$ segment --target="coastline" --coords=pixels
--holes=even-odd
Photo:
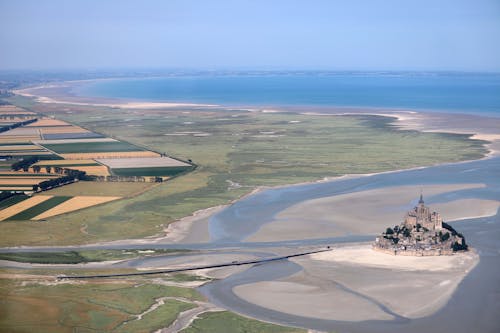
[[[487,159],[500,155],[500,133],[491,133],[495,128],[500,128],[500,118],[494,118],[498,123],[499,127],[490,126],[484,130],[476,126],[470,129],[453,126],[446,128],[447,122],[443,123],[443,116],[450,116],[446,113],[428,113],[410,110],[386,110],[382,108],[359,108],[331,107],[327,109],[319,107],[312,107],[313,111],[296,110],[288,108],[278,108],[272,109],[243,107],[242,111],[255,112],[295,112],[306,115],[317,116],[334,116],[367,115],[386,117],[393,119],[392,124],[399,129],[413,130],[425,132],[437,132],[470,135],[470,138],[486,141],[484,145],[489,152],[480,159]],[[465,161],[439,163],[431,165],[373,173],[361,174],[348,174],[337,177],[327,177],[316,180],[291,184],[274,186],[260,186],[239,198],[225,205],[210,207],[196,211],[187,216],[170,223],[165,227],[161,236],[155,235],[141,239],[128,239],[109,242],[102,242],[90,245],[119,244],[151,244],[163,242],[182,243],[201,243],[209,241],[208,230],[208,221],[211,216],[233,204],[237,201],[266,190],[275,189],[321,183],[344,179],[367,177],[380,174],[388,174],[414,170],[418,170],[440,165],[466,163],[473,160],[463,160]],[[69,85],[76,85],[99,80],[116,80],[112,78],[70,81],[21,89],[13,91],[17,94],[32,98],[42,103],[54,103],[125,108],[177,108],[188,107],[211,108],[215,105],[209,105],[186,103],[172,103],[164,102],[160,103],[134,102],[123,99],[112,99],[92,98],[94,102],[81,97],[68,94],[68,90],[60,89]],[[56,88],[55,93],[63,95],[48,97],[32,93],[32,90],[49,89]],[[479,121],[480,125],[490,124],[490,118]],[[462,117],[485,118],[482,116],[474,115],[458,116]],[[228,107],[218,106],[223,109]],[[437,123],[440,128],[435,128]]]

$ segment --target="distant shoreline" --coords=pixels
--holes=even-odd
[[[176,107],[212,107],[238,109],[267,109],[284,108],[288,110],[307,110],[317,112],[322,112],[330,110],[349,112],[383,111],[388,112],[397,112],[442,113],[462,115],[473,115],[500,118],[499,108],[491,105],[478,106],[473,108],[469,105],[464,108],[448,105],[435,106],[419,105],[404,106],[405,102],[400,101],[402,106],[380,104],[380,100],[360,104],[334,99],[330,102],[319,99],[314,102],[303,103],[296,101],[279,101],[269,102],[264,97],[264,101],[216,101],[206,102],[200,97],[199,101],[193,102],[191,97],[186,97],[182,89],[178,98],[172,97],[156,98],[160,96],[148,97],[111,96],[101,96],[78,92],[79,89],[93,83],[115,81],[140,81],[194,77],[204,79],[214,77],[201,75],[174,76],[162,75],[160,76],[112,77],[62,81],[31,86],[27,86],[13,90],[15,94],[33,98],[42,103],[54,103],[80,105],[88,105],[118,108],[143,108],[150,109]],[[279,77],[284,75],[241,75],[242,78],[251,77]],[[227,78],[238,77],[238,75],[221,75],[220,78]],[[351,77],[365,77],[346,73],[347,79]],[[426,98],[418,95],[409,97],[415,99]],[[371,73],[366,77],[373,78],[376,73]],[[407,101],[409,96],[402,95]],[[482,111],[481,107],[490,108]],[[476,98],[479,104],[482,99]],[[298,73],[298,77],[305,75]],[[278,95],[284,91],[277,91]],[[465,101],[468,105],[472,101]],[[362,101],[364,96],[359,96]]]
[[[96,79],[66,81],[18,89],[13,91],[17,95],[31,98],[40,103],[49,103],[85,106],[133,109],[163,109],[184,108],[207,109],[239,109],[243,111],[268,113],[281,112],[291,112],[314,116],[351,115],[370,115],[396,118],[394,125],[401,129],[414,130],[425,132],[435,132],[455,134],[470,134],[472,139],[482,140],[491,142],[485,145],[489,151],[487,156],[497,156],[500,152],[500,117],[496,117],[485,114],[459,113],[436,110],[430,111],[405,108],[375,107],[320,106],[316,105],[306,106],[293,105],[273,106],[224,105],[210,104],[167,102],[169,101],[158,102],[124,98],[87,97],[75,95],[72,89],[90,82],[116,80],[123,80],[119,78],[102,78]]]

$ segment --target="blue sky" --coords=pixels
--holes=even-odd
[[[500,71],[500,0],[302,0],[250,0],[246,1],[174,0],[159,1],[149,0],[133,1],[63,0],[0,0],[0,69],[178,68],[207,69],[320,69],[343,70],[433,70]]]

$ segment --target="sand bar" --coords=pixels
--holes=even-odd
[[[275,220],[262,226],[255,234],[247,238],[246,241],[265,241],[331,237],[360,234],[378,234],[388,227],[401,223],[405,212],[415,205],[421,190],[430,201],[426,201],[432,210],[440,212],[445,221],[450,221],[476,217],[490,216],[495,215],[500,205],[500,201],[494,200],[468,199],[454,200],[447,202],[432,202],[432,196],[466,189],[481,188],[484,184],[445,184],[441,185],[409,186],[389,187],[380,189],[364,191],[304,201],[285,209],[275,216]]]

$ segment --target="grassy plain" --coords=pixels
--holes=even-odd
[[[308,330],[281,326],[250,319],[227,311],[221,312],[212,312],[201,314],[198,319],[195,319],[191,326],[181,331],[181,333],[306,333]]]
[[[66,332],[99,332],[150,332],[162,327],[168,326],[177,316],[181,312],[195,306],[189,301],[202,299],[197,292],[191,289],[152,284],[142,280],[111,280],[80,283],[69,283],[59,284],[43,282],[43,278],[22,282],[6,278],[4,273],[4,277],[0,279],[0,332],[49,332],[53,333]],[[167,299],[164,305],[159,307],[145,315],[143,320],[135,320],[137,315],[147,311],[160,297],[182,297],[186,302]]]
[[[289,113],[269,113],[223,110],[153,110],[143,111],[94,107],[71,106],[72,113],[61,111],[61,107],[48,104],[36,104],[31,108],[117,139],[121,139],[142,147],[147,147],[186,160],[191,159],[199,166],[196,170],[152,189],[140,195],[82,211],[51,218],[49,223],[39,224],[31,222],[0,223],[2,235],[0,246],[27,245],[79,244],[126,238],[139,238],[161,233],[166,224],[201,209],[227,203],[240,197],[257,187],[297,183],[348,174],[370,173],[465,160],[481,157],[486,152],[482,141],[472,140],[466,135],[445,134],[398,130],[391,125],[389,118],[373,116],[314,116]],[[86,226],[85,233],[81,231],[82,226]],[[205,133],[202,137],[195,133]],[[99,187],[113,185],[108,183]]]
[[[141,250],[131,249],[129,250],[87,250],[60,252],[26,252],[4,253],[0,253],[0,260],[6,260],[26,263],[45,264],[74,264],[92,262],[96,262],[114,260],[120,260],[148,256],[153,256],[171,254],[177,254],[187,252],[187,250],[156,249],[152,250],[147,249]]]

